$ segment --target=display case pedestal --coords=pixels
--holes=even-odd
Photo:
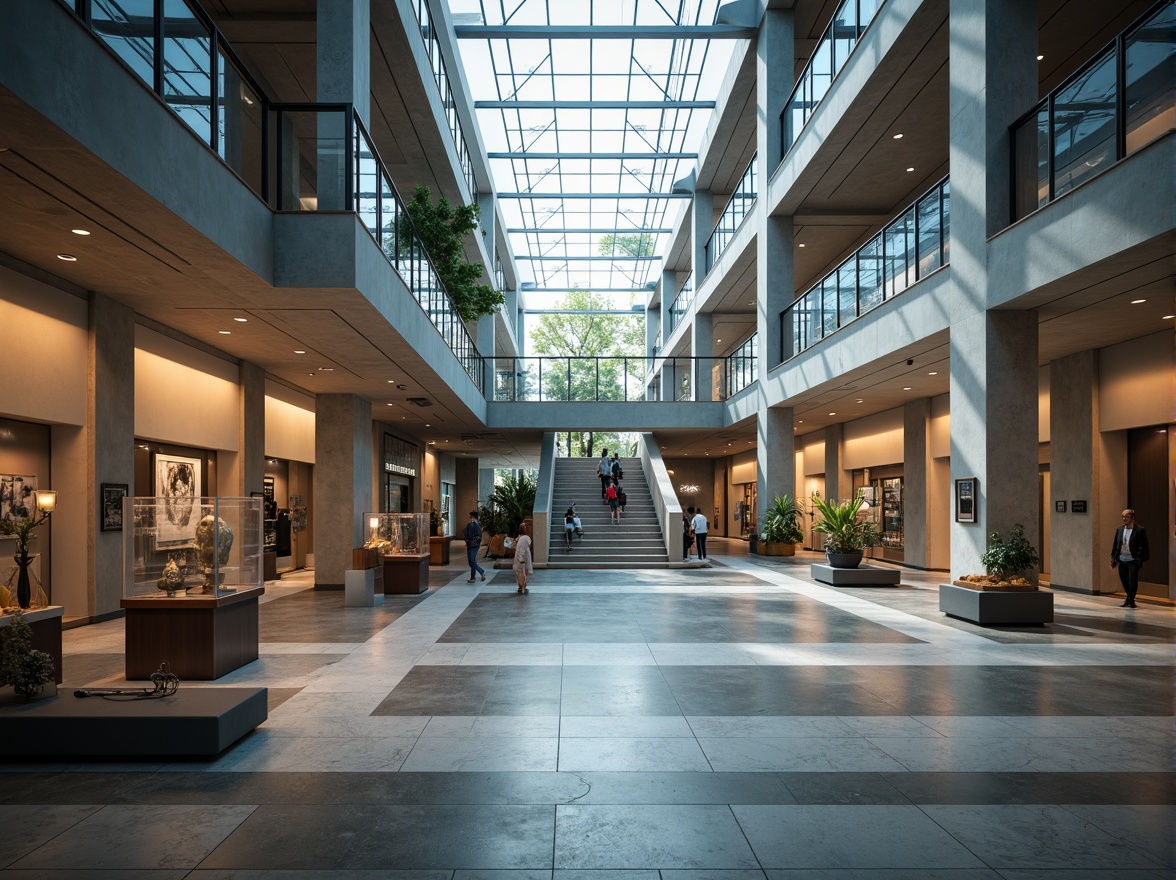
[[[450,564],[450,548],[452,543],[455,539],[455,535],[446,535],[442,536],[432,536],[429,538],[430,548],[430,563],[433,565],[446,565]]]
[[[32,633],[31,648],[50,654],[53,660],[55,672],[55,680],[57,684],[62,684],[62,628],[63,606],[47,606],[42,608],[23,610],[24,618]],[[13,615],[0,615],[0,639],[7,625],[13,620]]]
[[[383,594],[408,594],[415,595],[425,592],[429,585],[429,575],[430,555],[426,554],[401,554],[394,556],[384,556]]]
[[[265,592],[264,587],[255,587],[219,596],[198,594],[193,596],[124,598],[120,603],[126,611],[126,648],[125,667],[127,680],[146,680],[166,660],[172,672],[182,680],[214,680],[258,658],[259,627],[258,622],[258,599]]]

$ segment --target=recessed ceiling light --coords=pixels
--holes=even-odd
[[[805,421],[803,420],[798,420],[798,423],[802,423]]]
[[[310,377],[314,377],[316,374],[312,372],[313,373],[308,373],[309,378]]]
[[[76,262],[78,258],[75,256],[68,254],[57,254],[57,259],[68,262]]]
[[[722,339],[717,339],[716,341],[717,343],[721,343],[722,341]]]
[[[387,383],[390,384],[395,384],[395,380],[387,380]]]
[[[904,391],[908,391],[912,390],[912,387],[910,386],[904,386],[903,389]]]
[[[1176,315],[1165,315],[1167,316],[1163,316],[1162,320],[1169,320],[1176,319]]]
[[[1039,61],[1043,60],[1044,56],[1045,55],[1037,55],[1036,57],[1038,61]]]
[[[231,335],[231,331],[225,330],[222,330],[218,331],[220,335]]]
[[[908,172],[912,172],[916,169],[913,167],[909,167],[905,170]]]
[[[235,321],[239,323],[247,323],[249,319],[242,317],[235,317],[234,320]]]
[[[903,133],[897,133],[892,136],[892,138],[896,140],[901,139],[904,137]]]
[[[928,374],[928,375],[933,376],[938,375],[938,372],[936,371],[930,371]]]
[[[334,370],[333,368],[324,366],[317,369],[321,372],[333,372]]]
[[[294,350],[294,353],[299,355],[307,353],[306,352],[306,350]]]
[[[390,407],[396,405],[393,403],[387,403],[386,405]]]
[[[1146,302],[1146,299],[1138,299],[1131,301],[1131,304],[1140,304]]]
[[[835,416],[836,414],[836,412],[831,412],[827,415],[831,416]]]
[[[859,404],[864,403],[864,399],[857,399],[856,402],[857,403]]]
[[[71,230],[72,233],[81,236],[90,236],[91,232],[84,229],[76,228]]]
[[[426,423],[425,427],[431,427],[431,424],[427,423]]]
[[[806,244],[804,243],[800,243],[799,242],[798,247],[802,248],[806,247]]]

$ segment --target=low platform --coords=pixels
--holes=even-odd
[[[1054,619],[1054,594],[1049,591],[983,591],[947,584],[939,584],[939,610],[947,615],[982,625],[1030,625],[1051,623]]]
[[[854,569],[835,568],[827,564],[813,563],[811,567],[811,577],[817,581],[839,587],[870,586],[897,586],[901,579],[901,570],[864,565]]]
[[[267,688],[184,688],[182,684],[174,696],[151,700],[117,701],[94,697],[76,698],[71,691],[59,691],[57,696],[0,708],[0,741],[8,743],[13,757],[75,757],[215,756],[268,719]]]

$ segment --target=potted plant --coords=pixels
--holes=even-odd
[[[1038,553],[1025,537],[1023,524],[1014,524],[1008,540],[1003,539],[999,532],[993,531],[989,537],[987,549],[980,559],[986,570],[987,575],[967,575],[961,578],[957,585],[983,590],[988,589],[1017,590],[1029,591],[1037,589],[1032,581],[1020,576],[1027,570],[1036,568],[1041,560]]]
[[[532,516],[537,492],[537,482],[525,474],[520,475],[510,474],[496,487],[489,499],[489,504],[497,507],[503,516],[502,525],[506,534],[513,536],[518,535],[520,525]]]
[[[795,545],[804,539],[798,521],[801,512],[793,497],[786,493],[777,496],[762,518],[759,539],[764,545],[763,554],[771,556],[792,556],[795,552]]]
[[[0,519],[0,535],[7,536],[15,535],[17,544],[14,559],[18,567],[17,598],[19,606],[23,609],[29,608],[32,596],[30,579],[28,570],[33,558],[29,552],[31,542],[37,529],[49,519],[56,503],[56,492],[43,491],[35,493],[37,508],[32,515],[17,519]]]
[[[32,648],[32,631],[22,612],[16,611],[8,626],[0,631],[0,685],[11,685],[16,696],[28,701],[37,696],[54,677],[54,659],[47,653]]]
[[[878,532],[873,524],[862,520],[859,516],[863,499],[860,493],[854,499],[840,502],[833,500],[822,500],[818,495],[811,498],[814,508],[821,518],[814,525],[814,530],[825,536],[825,550],[829,565],[836,568],[857,568],[861,561],[864,547],[874,546],[878,540]]]

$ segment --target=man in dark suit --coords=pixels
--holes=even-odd
[[[1111,566],[1118,569],[1119,576],[1127,597],[1121,607],[1137,608],[1135,600],[1138,588],[1139,573],[1142,566],[1149,558],[1149,548],[1145,530],[1135,524],[1134,510],[1128,509],[1122,512],[1123,524],[1116,531],[1115,539],[1111,551]]]

